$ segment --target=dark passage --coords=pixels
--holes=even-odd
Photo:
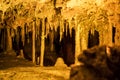
[[[96,45],[99,45],[99,32],[95,30],[93,35],[91,32],[91,30],[89,31],[88,42],[88,48],[90,48]]]
[[[116,28],[114,27],[112,27],[112,42],[115,43],[115,38]]]

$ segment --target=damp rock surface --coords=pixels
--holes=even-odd
[[[27,60],[23,58],[19,58],[14,55],[10,55],[6,54],[8,55],[4,54],[5,55],[1,54],[0,57],[0,80],[69,80],[69,78],[70,68],[68,67],[57,66],[57,67],[52,66],[46,67],[40,67],[39,65],[35,65],[30,61]]]

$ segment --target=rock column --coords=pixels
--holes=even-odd
[[[41,39],[41,49],[40,62],[40,66],[43,66],[44,59],[44,55],[45,45],[45,34],[44,36],[45,32],[45,19],[43,17],[42,22],[42,26]]]

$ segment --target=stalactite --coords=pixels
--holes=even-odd
[[[68,34],[68,22],[66,22],[66,37]]]
[[[61,19],[60,22],[60,40],[61,42],[64,30],[64,26],[63,19]]]
[[[46,38],[49,33],[50,29],[50,25],[48,19],[48,17],[45,22],[46,30],[45,30],[46,32],[45,37],[46,35]]]
[[[63,21],[63,32],[65,32],[65,20],[63,19],[62,23]]]
[[[72,29],[74,28],[75,30],[75,21],[74,16],[73,18],[69,20],[70,30],[71,28],[70,34],[72,34]]]
[[[52,31],[48,22],[48,21],[47,17],[45,21],[46,31],[45,29],[46,33],[45,31],[46,35],[45,33],[46,38],[48,34],[49,35],[50,41],[49,45],[50,43],[50,51],[53,51],[54,47],[53,43],[54,39],[54,31],[56,27],[54,24]]]
[[[53,30],[54,28],[53,22],[49,22],[50,26],[50,30]]]
[[[91,30],[91,34],[94,35],[94,33],[95,29],[93,28],[91,29],[89,30]]]
[[[66,20],[63,20],[63,34],[64,32],[66,36],[67,33],[66,28]]]
[[[68,23],[69,25],[69,31],[70,33],[69,32],[71,38],[72,36],[72,28],[71,21],[70,19]]]
[[[57,18],[55,22],[54,20],[54,29],[56,33],[59,25],[59,20]]]
[[[45,35],[44,37],[45,31],[45,18],[43,18],[42,21],[42,27],[41,40],[41,53],[40,58],[41,56],[40,60],[41,58],[40,62],[40,66],[43,66],[44,55],[45,45]]]

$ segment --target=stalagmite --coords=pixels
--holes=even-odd
[[[42,27],[41,40],[41,53],[40,58],[41,56],[40,61],[40,66],[43,66],[44,56],[45,44],[45,34],[44,36],[45,30],[45,19],[43,17],[42,22]]]
[[[55,67],[67,67],[67,66],[64,62],[63,58],[59,57],[58,57],[55,64]]]
[[[35,21],[33,21],[32,32],[32,62],[35,63]]]

